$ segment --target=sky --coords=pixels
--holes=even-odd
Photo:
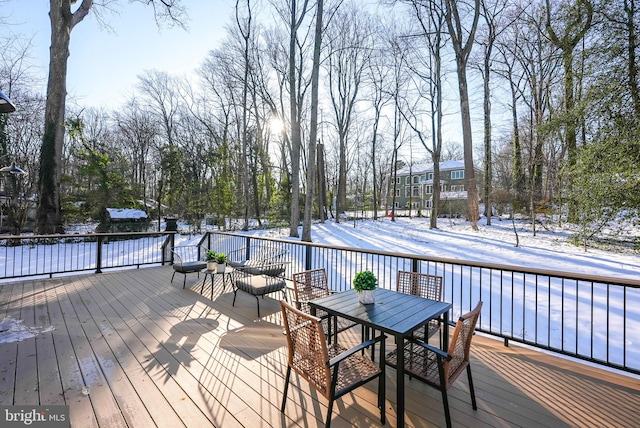
[[[235,1],[231,0],[183,0],[189,18],[186,23],[188,30],[178,27],[170,28],[165,25],[160,28],[156,25],[151,7],[125,0],[120,0],[116,3],[119,14],[105,14],[104,19],[111,29],[104,28],[99,23],[94,13],[90,14],[72,30],[67,81],[69,95],[82,105],[108,109],[119,106],[132,92],[140,75],[147,70],[159,70],[179,75],[192,73],[207,55],[225,35],[224,25],[232,22]],[[8,26],[11,32],[33,40],[32,61],[35,74],[41,79],[44,92],[48,70],[50,39],[49,0],[6,0],[0,3],[0,14],[12,24]],[[71,10],[77,9],[77,3]]]

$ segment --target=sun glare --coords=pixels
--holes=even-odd
[[[279,118],[277,117],[273,117],[270,122],[271,133],[274,134],[280,134],[284,129],[284,125],[283,121]]]

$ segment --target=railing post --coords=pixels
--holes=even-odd
[[[95,273],[101,273],[102,250],[103,236],[99,234],[96,234],[97,238],[96,243],[97,243],[96,256],[96,269]]]
[[[169,249],[170,265],[173,265],[174,263],[174,253],[173,251],[175,247],[175,235],[173,232],[170,236],[170,245]],[[163,257],[164,259],[164,254]]]
[[[310,270],[312,265],[312,247],[309,245],[305,245],[306,250],[305,251],[305,270]]]
[[[416,258],[412,259],[412,272],[419,272],[419,262]]]
[[[250,253],[251,239],[248,235],[246,238],[246,245],[245,256],[245,260],[250,260]]]

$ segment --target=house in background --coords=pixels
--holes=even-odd
[[[413,209],[418,211],[418,215],[422,214],[428,215],[433,203],[433,164],[416,164],[407,166],[396,171],[395,194],[395,209]],[[439,210],[440,216],[453,217],[465,216],[467,207],[467,190],[465,186],[465,165],[463,161],[457,160],[440,162],[440,205]]]

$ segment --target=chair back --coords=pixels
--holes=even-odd
[[[288,345],[288,364],[292,369],[309,382],[311,386],[327,398],[329,398],[331,387],[331,371],[328,364],[329,360],[327,344],[320,320],[291,306],[286,301],[280,300]]]
[[[446,387],[447,389],[466,368],[469,364],[469,358],[471,341],[474,334],[475,327],[482,307],[483,302],[481,300],[472,311],[461,316],[458,320],[450,341],[448,353],[452,358],[448,361],[445,361],[444,368]]]
[[[296,273],[292,275],[294,287],[295,298],[297,302],[297,307],[304,312],[310,313],[310,308],[307,302],[316,298],[328,296],[329,294],[326,272],[324,268],[309,270]]]
[[[397,291],[406,294],[414,295],[433,300],[442,300],[442,278],[443,277],[415,272],[402,271],[398,271],[397,280]]]
[[[186,245],[182,246],[176,246],[171,250],[173,254],[173,259],[174,265],[181,265],[186,263],[201,262],[206,261],[206,254],[207,250],[205,247],[198,245]]]

